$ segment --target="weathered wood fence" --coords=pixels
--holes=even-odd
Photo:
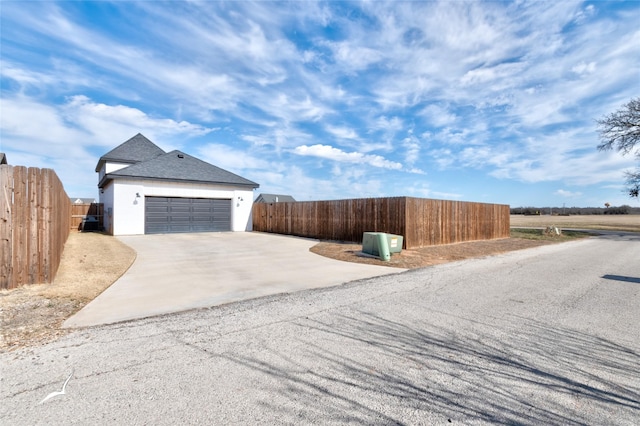
[[[469,241],[508,238],[510,234],[510,214],[508,205],[401,197],[384,198],[354,199],[343,200],[275,203],[255,203],[253,207],[253,230],[327,240],[361,242],[363,232],[383,232],[402,235],[404,248],[412,248]]]
[[[0,289],[15,288],[25,284],[46,283],[52,282],[57,272],[64,246],[69,233],[71,214],[71,204],[60,180],[52,169],[29,168],[18,166],[0,165]]]
[[[83,221],[88,217],[95,217],[98,221],[98,225],[99,229],[102,229],[103,223],[103,204],[99,203],[85,203],[79,204],[73,203],[71,206],[71,213],[70,228],[71,230],[82,231]]]

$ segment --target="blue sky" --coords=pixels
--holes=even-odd
[[[624,194],[624,170],[635,166],[633,158],[597,151],[596,120],[640,94],[640,2],[581,2],[369,1],[353,2],[137,1],[51,2],[1,1],[1,146],[11,164],[55,168],[70,196],[97,197],[96,164],[100,156],[139,132],[166,150],[178,149],[259,183],[259,192],[289,194],[300,200],[395,196],[408,196],[499,203],[521,206],[568,206],[639,205]]]

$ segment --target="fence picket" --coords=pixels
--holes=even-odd
[[[51,229],[52,225],[51,210],[51,176],[47,169],[43,169],[42,180],[43,185],[42,196],[43,231],[44,237],[41,242],[41,256],[40,260],[43,282],[52,282],[51,271],[51,254],[52,240]]]
[[[13,167],[6,165],[0,165],[0,289],[7,289],[10,285],[13,273],[12,268],[13,264],[12,241],[11,235],[12,225],[12,215],[13,183]]]
[[[27,259],[28,271],[27,282],[34,283],[38,282],[40,265],[39,264],[38,241],[38,218],[39,214],[38,193],[41,188],[41,173],[40,169],[31,167],[27,170],[28,193],[28,201],[29,227],[27,237]]]
[[[14,197],[12,213],[13,231],[13,253],[14,263],[12,280],[9,288],[14,288],[27,283],[27,269],[23,267],[17,267],[17,265],[26,265],[28,261],[27,248],[27,234],[29,229],[28,220],[27,172],[27,168],[19,165],[14,168]]]

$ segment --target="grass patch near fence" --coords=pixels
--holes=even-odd
[[[561,230],[561,235],[550,235],[546,234],[544,229],[532,229],[512,228],[510,234],[511,238],[517,238],[533,240],[554,241],[568,241],[587,237],[595,235],[587,232],[575,231],[569,231]]]

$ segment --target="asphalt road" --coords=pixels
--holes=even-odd
[[[362,424],[595,424],[638,425],[640,414],[640,235],[610,235],[557,245],[546,246],[488,258],[459,262],[349,283],[341,286],[270,297],[218,307],[77,331],[50,345],[0,355],[0,425],[62,424]],[[71,373],[65,393],[39,404],[50,392],[59,391]]]

